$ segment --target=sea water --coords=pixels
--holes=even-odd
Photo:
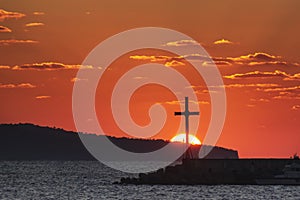
[[[300,200],[300,186],[268,186],[246,185],[200,185],[196,186],[176,185],[123,185],[113,184],[113,182],[119,181],[121,177],[137,176],[133,174],[127,174],[107,167],[96,161],[0,161],[0,199],[96,199],[230,199],[296,199]]]

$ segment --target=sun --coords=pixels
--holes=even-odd
[[[173,137],[170,141],[173,142],[180,142],[185,143],[186,141],[186,135],[185,133],[181,133]],[[190,134],[189,137],[189,143],[193,145],[200,145],[201,143],[201,141],[195,136]]]

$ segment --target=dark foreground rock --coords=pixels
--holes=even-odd
[[[185,185],[210,184],[208,185],[223,184],[257,184],[256,179],[262,179],[271,178],[276,175],[281,174],[285,166],[292,163],[300,164],[300,159],[195,159],[193,160],[184,160],[181,165],[169,166],[164,169],[160,169],[154,172],[145,174],[143,173],[139,174],[138,178],[122,178],[120,181],[121,184],[151,184],[149,185],[158,184]]]

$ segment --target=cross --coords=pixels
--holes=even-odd
[[[180,115],[184,115],[185,119],[185,124],[186,140],[186,146],[188,147],[189,145],[189,116],[194,115],[199,115],[199,112],[190,112],[189,109],[188,102],[189,104],[188,97],[185,97],[185,111],[183,112],[174,112],[175,117],[176,116]],[[187,150],[185,156],[186,159],[190,158],[189,157],[188,148]]]

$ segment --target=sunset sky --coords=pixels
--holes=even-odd
[[[0,0],[0,123],[15,123],[26,122],[76,131],[72,114],[72,90],[75,81],[89,81],[75,79],[78,68],[83,67],[87,70],[102,70],[94,66],[81,66],[84,59],[94,47],[104,40],[120,32],[139,27],[162,27],[172,29],[188,35],[203,46],[217,65],[223,77],[227,95],[227,115],[223,131],[217,143],[218,146],[239,150],[239,157],[289,157],[296,153],[300,153],[300,30],[300,0],[283,1],[173,1],[140,1],[56,0],[35,1],[31,0]],[[147,63],[159,63],[177,70],[186,76],[193,84],[201,114],[198,133],[194,133],[202,142],[210,120],[210,97],[201,77],[195,76],[188,63],[183,60],[181,56],[192,56],[196,61],[204,58],[199,54],[177,55],[167,52],[150,49],[145,49],[127,53],[115,61],[99,83],[96,96],[96,110],[100,125],[103,124],[104,130],[115,136],[127,136],[116,125],[111,114],[110,99],[113,86],[123,73],[135,66]],[[130,109],[134,120],[141,125],[149,123],[148,110],[153,103],[161,103],[167,110],[168,118],[165,128],[154,137],[169,140],[177,133],[179,118],[173,116],[173,112],[179,109],[179,103],[169,91],[157,85],[147,85],[137,91],[132,97]],[[194,41],[170,41],[169,45],[179,48],[193,48]]]

